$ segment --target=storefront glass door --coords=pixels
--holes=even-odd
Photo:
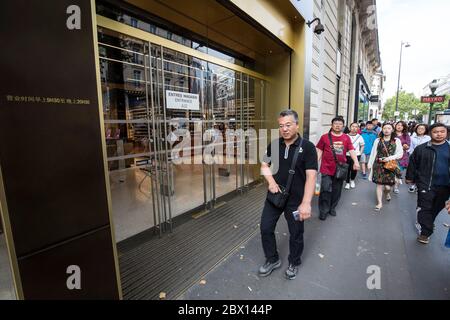
[[[105,28],[99,28],[99,45],[104,116],[114,222],[117,242],[152,227],[161,233],[172,229],[173,217],[196,208],[212,209],[218,198],[231,192],[242,191],[260,175],[256,159],[251,163],[252,151],[256,144],[256,131],[262,127],[264,96],[264,82],[244,73],[229,69],[162,46],[112,31]]]
[[[152,195],[149,191],[151,186],[147,164],[154,155],[151,143],[152,138],[152,123],[148,121],[150,112],[147,100],[146,69],[149,52],[148,44],[144,41],[101,28],[98,35],[100,62],[100,70],[106,145],[113,215],[116,240],[120,241],[149,228],[155,224]]]

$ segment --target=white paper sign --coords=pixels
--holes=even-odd
[[[166,105],[168,109],[172,109],[193,110],[200,110],[199,105],[199,94],[194,94],[182,92],[166,90]]]

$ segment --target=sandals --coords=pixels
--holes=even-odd
[[[382,206],[377,206],[379,205],[375,206],[374,210],[378,212],[381,210]]]

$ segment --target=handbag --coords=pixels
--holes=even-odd
[[[286,186],[278,185],[281,191],[282,192],[273,193],[269,190],[267,195],[267,199],[271,204],[280,209],[284,208],[286,204],[290,194],[289,194],[295,172],[295,166],[304,140],[300,137],[300,141],[299,146],[295,149],[295,153],[290,167],[288,180]]]
[[[330,148],[331,148],[336,165],[336,169],[335,178],[339,180],[342,180],[346,178],[348,174],[349,165],[348,163],[344,163],[338,162],[336,154],[333,146],[332,141],[331,133],[328,133],[329,140],[330,144]]]
[[[389,160],[389,161],[384,163],[383,166],[386,170],[394,172],[397,170],[398,166],[398,164],[396,160]],[[390,155],[384,141],[382,141],[384,148],[388,157],[390,156]]]

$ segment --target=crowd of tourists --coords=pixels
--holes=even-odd
[[[319,219],[325,221],[328,216],[337,216],[336,209],[343,189],[348,190],[358,189],[356,177],[361,170],[361,179],[367,179],[375,184],[375,201],[373,209],[381,214],[384,202],[393,200],[391,193],[400,194],[399,185],[405,183],[409,184],[408,192],[417,193],[417,218],[416,225],[419,234],[417,240],[423,244],[428,244],[434,229],[434,222],[438,214],[445,208],[450,215],[450,142],[448,138],[449,130],[443,123],[436,123],[430,126],[423,124],[387,121],[381,124],[376,118],[371,121],[355,123],[346,126],[343,117],[337,117],[332,120],[330,131],[322,135],[316,145],[299,136],[298,116],[295,111],[287,110],[280,113],[278,120],[281,139],[271,142],[278,144],[278,154],[271,154],[271,144],[267,149],[261,170],[269,185],[261,220],[261,236],[266,262],[259,270],[259,276],[266,276],[282,265],[278,254],[274,232],[279,217],[283,212],[287,221],[290,234],[289,247],[289,265],[285,272],[286,279],[294,279],[297,273],[303,248],[304,221],[311,217],[311,203],[316,184],[320,184],[320,192],[318,204]],[[271,173],[271,165],[277,161],[277,173]]]

